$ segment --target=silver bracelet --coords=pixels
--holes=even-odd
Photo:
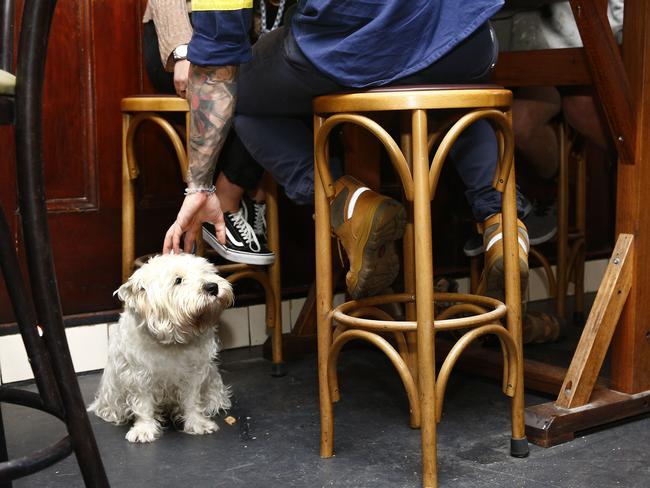
[[[184,194],[185,196],[197,193],[203,193],[214,194],[216,190],[216,188],[213,184],[212,186],[205,188],[206,187],[187,188],[185,189]]]

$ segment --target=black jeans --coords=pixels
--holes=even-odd
[[[143,54],[144,62],[148,77],[155,89],[158,93],[171,94],[175,93],[173,81],[173,74],[164,70],[160,57],[158,39],[153,21],[149,21],[144,24],[143,29]]]
[[[235,132],[255,161],[271,173],[292,200],[301,205],[313,202],[313,136],[311,126],[304,118],[312,114],[312,100],[315,96],[349,90],[319,71],[304,55],[296,43],[289,28],[282,27],[263,37],[254,45],[252,61],[240,67],[237,108],[234,123]],[[459,138],[451,152],[456,168],[466,187],[466,195],[476,219],[480,221],[501,210],[501,194],[492,188],[497,159],[497,143],[495,135],[488,122],[481,120],[469,127]],[[395,81],[391,85],[468,83],[481,83],[487,78],[496,60],[498,49],[491,27],[486,23],[449,53],[435,63],[419,72]]]

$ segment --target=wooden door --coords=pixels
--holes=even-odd
[[[122,97],[148,90],[143,75],[141,47],[141,19],[145,2],[141,0],[59,0],[54,18],[47,60],[44,113],[44,141],[46,197],[54,257],[64,315],[90,314],[119,308],[111,293],[120,285],[121,235],[121,126],[120,101]],[[150,207],[153,218],[140,219],[138,233],[147,237],[141,245],[160,248],[165,226],[169,224],[180,199],[148,198],[149,193],[179,195],[181,185],[177,180],[177,170],[170,164],[170,171],[146,172],[156,175],[156,183],[141,195],[145,210]],[[10,224],[19,254],[23,253],[16,199],[12,128],[0,128],[0,199]],[[14,321],[4,285],[0,292],[0,324]],[[20,17],[23,2],[18,2],[16,16]],[[166,149],[160,144],[164,159]]]

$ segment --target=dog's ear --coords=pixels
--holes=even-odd
[[[235,298],[233,289],[231,283],[224,279],[219,285],[222,291],[223,295],[222,305],[223,309],[228,308],[234,305]]]
[[[132,299],[136,297],[139,294],[144,291],[144,289],[141,284],[136,278],[134,274],[112,294],[115,296],[116,295],[120,300],[126,304]]]

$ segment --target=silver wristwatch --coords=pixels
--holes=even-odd
[[[172,54],[174,62],[175,62],[187,59],[188,48],[188,44],[182,44],[178,46],[172,51]]]

